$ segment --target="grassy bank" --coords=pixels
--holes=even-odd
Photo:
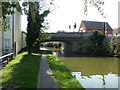
[[[26,52],[24,52],[18,55],[17,56],[14,60],[10,61],[9,64],[4,67],[3,70],[0,71],[2,77],[0,79],[0,83],[2,83],[2,88],[36,88],[37,86],[37,80],[39,68],[40,62],[40,53],[39,55],[37,54],[30,55],[28,56]]]
[[[53,73],[59,84],[59,87],[62,88],[83,88],[75,78],[76,77],[72,76],[70,71],[64,66],[63,62],[59,61],[54,55],[48,54],[47,57],[47,59],[50,65],[50,67]]]

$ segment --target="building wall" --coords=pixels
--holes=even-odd
[[[22,36],[21,25],[21,14],[17,12],[13,15],[6,15],[7,18],[6,19],[7,22],[8,20],[10,25],[7,25],[10,27],[7,27],[6,31],[0,31],[0,58],[1,56],[14,51],[15,49],[15,54],[17,54],[22,48],[26,47],[26,34],[23,34]],[[13,48],[14,45],[15,48]]]
[[[84,25],[82,22],[78,31],[79,32],[83,32],[83,30],[80,30],[86,27]]]
[[[16,43],[16,55],[22,48],[22,42],[20,41],[22,41],[21,28],[21,14],[17,12],[16,12],[14,16],[14,43]]]
[[[112,30],[108,30],[108,32],[107,30],[105,34],[108,36],[113,36],[113,31]]]
[[[2,31],[0,31],[0,58],[2,55]]]
[[[85,28],[84,24],[82,22],[78,31],[79,32],[88,32],[95,31],[95,30],[91,30],[90,28],[90,30]],[[114,35],[113,34],[113,30],[107,30],[106,32],[105,30],[105,35],[110,36]],[[98,31],[102,33],[103,33],[103,30],[97,30]]]
[[[115,28],[117,29],[113,29],[113,36],[120,37],[120,28]]]
[[[79,29],[79,32],[86,32],[97,31],[101,33],[103,33],[103,30],[90,30],[86,29],[82,30]],[[113,31],[111,30],[107,30],[109,31],[105,31],[105,35],[110,36],[114,35],[113,34]]]
[[[2,35],[3,33],[3,48],[2,46],[3,50],[3,55],[8,53],[12,52],[12,16],[10,15],[6,15],[6,19],[9,19],[11,21],[6,24],[9,24],[9,28],[6,28],[6,31],[3,31]]]
[[[26,46],[26,34],[22,32],[22,48],[25,48]]]
[[[105,33],[106,35],[113,34],[113,31],[112,30],[109,30],[105,31]],[[96,31],[94,30],[85,30],[85,32]],[[96,30],[98,31],[102,33],[103,33],[103,30]]]
[[[22,41],[21,26],[21,14],[17,12],[13,15],[6,15],[7,19],[6,17],[6,21],[8,18],[10,20],[9,25],[10,23],[9,28],[6,29],[6,31],[0,31],[0,56],[4,55],[8,53],[13,52],[13,50],[14,50],[15,50],[16,55],[23,47],[22,45]],[[14,49],[13,48],[13,44],[15,47]],[[25,41],[24,43],[24,48],[25,46]],[[14,44],[13,41],[13,39],[14,40]],[[3,48],[3,52],[2,50]],[[14,39],[13,38],[14,36]]]

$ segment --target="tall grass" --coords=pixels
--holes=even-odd
[[[83,89],[83,88],[79,83],[74,76],[72,76],[70,71],[64,66],[63,62],[59,61],[54,55],[48,54],[47,57],[47,59],[49,63],[51,69],[53,73],[53,74],[57,80],[59,84],[59,87],[62,88],[79,88]]]

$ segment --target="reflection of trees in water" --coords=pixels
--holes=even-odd
[[[120,77],[120,58],[118,58],[118,74]]]
[[[99,75],[108,75],[110,72],[114,74],[118,74],[118,59],[112,58],[106,58],[108,57],[104,58],[101,58],[97,57],[99,58],[87,57],[64,57],[60,58],[61,62],[62,60],[66,66],[73,72],[81,72],[81,75],[84,76]]]
[[[77,80],[81,83],[81,82],[86,82],[86,83],[82,83],[84,85],[84,84],[91,84],[91,88],[93,86],[93,84],[95,85],[99,85],[99,87],[101,87],[101,88],[107,88],[108,86],[111,87],[111,85],[113,85],[116,84],[117,85],[118,83],[117,83],[117,80],[114,79],[114,81],[111,81],[111,79],[109,79],[109,81],[108,80],[107,77],[109,77],[109,75],[113,75],[113,74],[108,74],[108,75],[91,75],[91,76],[81,76],[81,72],[72,72],[72,75],[76,77]],[[114,74],[114,76],[111,77],[112,78],[118,77],[117,74]],[[109,82],[114,82],[114,84],[109,84]],[[86,87],[86,88],[90,88],[90,87]],[[91,83],[91,82],[94,82],[94,83]],[[101,81],[103,81],[101,82]],[[95,82],[97,82],[95,83]],[[117,88],[117,87],[115,86]],[[87,81],[87,82],[86,82]],[[112,86],[113,87],[113,86]]]
[[[81,72],[81,74],[79,74],[82,79],[86,79],[87,81],[87,78],[91,78],[95,76],[96,77],[98,75],[100,75],[101,78],[98,79],[102,80],[102,87],[105,88],[106,86],[106,82],[107,84],[106,80],[106,76],[110,74],[108,73],[117,74],[118,74],[118,59],[116,58],[99,58],[85,57],[87,58],[83,57],[78,57],[80,58],[62,58],[62,60],[69,69],[73,72]]]
[[[102,80],[103,82],[103,86],[101,87],[105,88],[105,77],[106,76],[102,75],[103,76]]]

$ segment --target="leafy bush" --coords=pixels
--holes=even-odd
[[[116,40],[113,38],[112,37],[110,44],[109,43],[110,50],[109,50],[111,55],[118,57],[120,57],[120,41]]]
[[[97,31],[95,31],[92,36],[84,40],[82,44],[81,42],[80,49],[80,50],[82,54],[86,54],[98,56],[103,56],[107,55],[107,50],[104,46],[103,48],[103,41],[105,37],[106,36],[102,34]]]

